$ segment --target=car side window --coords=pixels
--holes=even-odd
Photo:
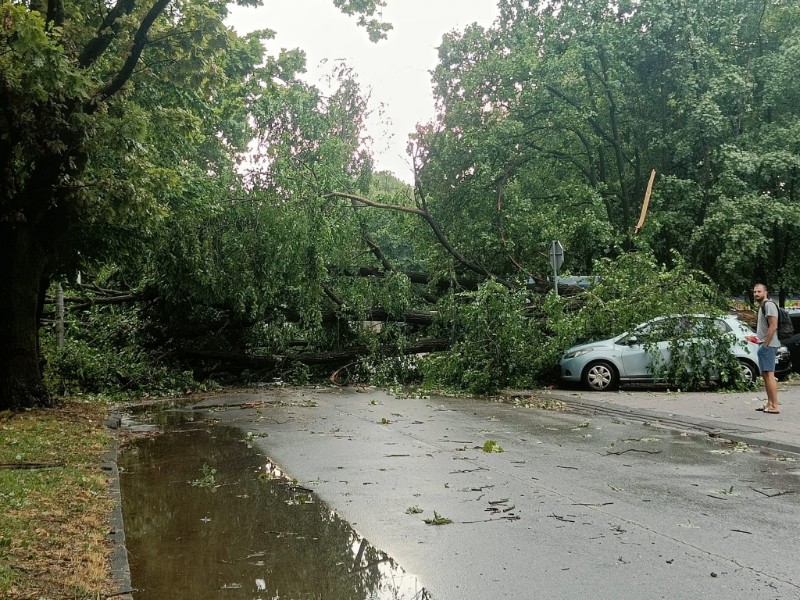
[[[721,319],[711,318],[702,318],[694,318],[692,329],[692,334],[699,338],[716,338],[716,334],[724,334],[728,333],[732,330],[729,325]]]
[[[731,327],[724,321],[719,319],[714,319],[714,323],[720,332],[721,333],[727,333],[732,331]]]
[[[645,323],[635,328],[627,338],[629,344],[630,343],[634,342],[637,344],[643,344],[649,341],[652,337],[654,329],[654,323],[650,322],[649,323]]]
[[[667,341],[688,330],[691,325],[690,319],[679,317],[668,317],[653,322],[649,332],[649,341],[654,342],[662,342]]]

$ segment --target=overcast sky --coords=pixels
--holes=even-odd
[[[408,134],[413,132],[417,123],[428,121],[433,115],[430,73],[437,63],[437,50],[443,34],[455,29],[460,30],[475,22],[487,27],[496,19],[496,0],[389,0],[382,17],[394,26],[387,39],[374,44],[370,42],[365,31],[356,26],[356,19],[344,16],[334,8],[332,0],[265,0],[262,7],[254,9],[233,6],[228,23],[240,33],[267,28],[277,31],[276,39],[267,45],[273,52],[281,48],[301,48],[306,52],[308,73],[305,81],[324,88],[323,78],[331,73],[333,61],[341,59],[354,69],[375,113],[382,102],[389,124],[380,125],[377,115],[368,125],[368,132],[375,140],[373,147],[377,170],[388,170],[409,183],[412,179],[411,169],[405,153]]]

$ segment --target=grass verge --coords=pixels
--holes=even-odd
[[[102,460],[109,447],[109,439],[103,423],[108,414],[105,404],[71,400],[56,408],[13,413],[0,413],[0,597],[10,599],[69,600],[100,599],[115,592],[109,560],[110,550],[107,536],[113,502],[108,492],[108,477],[101,469]]]

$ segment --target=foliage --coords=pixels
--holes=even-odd
[[[434,515],[432,518],[424,519],[424,522],[429,525],[443,525],[452,524],[452,520],[445,516],[441,515],[434,510]]]
[[[351,207],[333,205],[320,197],[335,188],[356,190],[369,185],[370,159],[363,147],[363,122],[367,106],[349,69],[338,69],[336,76],[340,87],[325,99],[318,90],[292,79],[288,85],[260,98],[253,107],[260,144],[246,172],[245,185],[235,188],[235,197],[226,197],[231,191],[211,190],[214,199],[209,201],[206,187],[198,188],[196,197],[181,197],[152,245],[149,283],[164,301],[161,317],[171,332],[213,329],[218,348],[230,332],[239,332],[227,342],[238,350],[242,345],[255,354],[283,353],[292,344],[305,342],[308,349],[336,347],[365,337],[345,323],[378,305],[396,315],[407,307],[408,283],[404,277],[391,273],[374,283],[352,275],[363,265],[358,247],[365,217]],[[338,311],[345,318],[332,329],[322,324],[322,309]],[[202,348],[208,338],[190,342]],[[334,297],[340,301],[336,307],[327,303]],[[217,334],[226,329],[225,338]]]
[[[388,357],[378,361],[375,365],[374,372],[370,374],[369,380],[372,384],[387,388],[392,388],[398,386],[404,386],[421,383],[423,378],[419,366],[419,361],[417,357],[413,356],[401,356],[397,357]]]
[[[0,128],[0,288],[0,406],[16,408],[48,403],[50,397],[42,383],[37,325],[38,301],[54,277],[71,276],[78,268],[90,273],[111,260],[123,265],[134,287],[147,275],[157,282],[167,273],[150,270],[151,251],[162,249],[165,222],[174,227],[173,214],[196,217],[178,230],[196,231],[206,217],[228,204],[243,186],[236,161],[268,118],[273,125],[283,117],[264,108],[271,104],[279,109],[287,97],[303,104],[312,126],[319,94],[299,84],[295,74],[304,69],[304,55],[295,49],[267,57],[262,41],[275,33],[261,30],[241,37],[225,26],[226,3],[160,0],[147,7],[121,1],[110,7],[69,0],[0,5],[0,92],[2,96]],[[360,129],[359,119],[345,119],[346,111],[338,111],[338,136],[327,130],[312,130],[321,156],[332,155],[317,174],[325,186],[341,183],[341,176],[364,177],[370,166],[366,150],[354,151],[352,131]],[[374,41],[385,36],[390,27],[381,21],[382,0],[333,0],[340,11],[357,17]],[[345,87],[329,104],[346,110],[355,89]],[[245,292],[236,298],[241,309],[258,303],[258,294]],[[290,190],[283,179],[284,190],[271,190],[270,201]],[[316,260],[306,246],[304,264]],[[194,259],[207,268],[206,252]]]
[[[452,326],[452,334],[457,341],[450,351],[427,357],[422,365],[426,385],[465,390],[475,393],[489,393],[505,387],[525,387],[554,381],[557,376],[557,363],[564,350],[573,345],[618,334],[656,316],[686,313],[716,314],[728,307],[703,274],[691,269],[681,257],[675,255],[673,265],[658,264],[649,252],[622,254],[619,258],[598,261],[595,271],[600,281],[576,298],[565,298],[551,293],[542,299],[523,293],[513,293],[494,283],[483,285],[478,292],[469,295],[471,302],[461,307],[452,315],[445,315],[444,320]],[[694,368],[690,364],[663,375],[686,386],[695,384],[696,376],[707,371]],[[720,355],[715,363],[725,373],[732,373],[727,356]],[[708,361],[708,355],[697,354],[697,360]],[[709,334],[712,339],[718,340],[720,335]]]
[[[486,29],[476,25],[444,36],[433,81],[438,113],[436,121],[418,129],[414,154],[429,207],[458,248],[504,278],[521,269],[541,279],[548,271],[545,252],[550,240],[559,239],[568,250],[566,269],[587,274],[595,260],[614,254],[615,248],[651,250],[660,262],[670,262],[673,250],[687,257],[690,266],[707,272],[724,291],[741,294],[757,279],[785,292],[796,291],[800,212],[797,204],[800,107],[788,78],[797,72],[799,13],[794,5],[784,2],[699,1],[690,7],[661,1],[615,5],[604,2],[522,2],[502,0],[496,25]],[[634,237],[634,227],[652,169],[657,176],[644,229]]]
[[[501,453],[505,450],[500,446],[496,440],[487,440],[481,448],[483,452],[488,453]]]
[[[744,383],[738,362],[731,352],[736,340],[732,333],[721,331],[711,320],[688,316],[683,316],[678,319],[665,318],[653,323],[646,333],[638,333],[644,346],[652,356],[652,367],[655,378],[686,390],[696,390],[710,384],[712,377],[716,377],[721,385],[743,387]],[[659,342],[668,341],[667,349],[661,350]]]
[[[529,383],[533,381],[530,368],[533,352],[532,342],[535,323],[525,315],[527,293],[523,290],[514,293],[496,282],[490,281],[482,285],[477,292],[466,292],[452,297],[442,312],[441,319],[455,343],[450,351],[427,357],[421,365],[426,384],[466,390],[473,393],[484,394],[512,384]]]
[[[720,297],[703,273],[693,270],[680,256],[674,255],[672,265],[658,264],[651,253],[639,252],[621,255],[618,259],[597,261],[595,273],[600,278],[599,283],[589,288],[578,311],[570,312],[565,310],[564,301],[550,297],[546,299],[543,308],[550,330],[549,335],[540,335],[537,340],[540,349],[535,367],[541,372],[557,363],[563,350],[573,345],[596,339],[602,339],[630,330],[636,325],[655,317],[674,314],[716,314],[728,308],[724,299]]]
[[[0,203],[0,279],[27,292],[0,292],[0,360],[13,348],[26,347],[24,364],[0,372],[0,388],[24,381],[16,406],[42,395],[35,327],[40,284],[57,275],[72,281],[76,273],[149,298],[138,311],[94,307],[70,321],[65,349],[57,350],[47,330],[41,345],[48,359],[48,383],[63,392],[118,389],[140,394],[192,389],[197,353],[210,351],[254,359],[365,348],[346,370],[352,379],[394,386],[415,383],[479,393],[551,382],[560,353],[573,343],[618,333],[653,316],[723,310],[717,292],[737,293],[759,280],[786,293],[800,286],[799,127],[796,80],[800,11],[785,2],[699,1],[689,8],[672,3],[532,2],[500,0],[498,21],[489,28],[474,26],[443,36],[433,82],[438,117],[418,129],[410,144],[418,175],[414,189],[386,173],[374,173],[365,124],[371,109],[355,72],[337,62],[329,95],[301,80],[306,58],[300,49],[266,56],[262,43],[272,31],[239,36],[224,27],[226,7],[190,1],[174,10],[158,4],[148,20],[139,6],[124,15],[67,2],[52,27],[30,6],[6,4],[0,70],[9,130],[1,156],[15,157]],[[551,271],[546,250],[554,239],[566,248],[565,272],[600,276],[599,283],[576,299],[543,294]],[[383,0],[333,0],[344,13],[357,16],[375,39],[389,31],[379,20]],[[295,362],[265,371],[244,367],[245,381],[275,377],[303,384],[329,372]],[[453,343],[448,352],[398,359],[410,343],[433,337]],[[645,226],[635,235],[634,227],[651,170],[658,173]],[[411,313],[435,315],[433,327],[406,318]],[[698,369],[669,375],[691,386]],[[17,248],[36,248],[25,265]]]
[[[116,398],[177,395],[192,391],[208,390],[214,387],[214,381],[196,382],[190,370],[186,371],[164,360],[165,348],[146,349],[151,346],[146,326],[135,308],[96,305],[78,314],[69,314],[65,324],[64,346],[58,349],[53,329],[46,329],[42,335],[43,353],[48,362],[45,372],[49,388],[58,395],[92,394]]]
[[[218,486],[216,479],[217,469],[207,464],[204,464],[201,469],[203,474],[202,477],[192,480],[188,482],[191,486],[196,487],[211,488],[214,492]]]

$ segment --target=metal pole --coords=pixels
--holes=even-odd
[[[61,349],[64,345],[64,298],[62,285],[58,282],[56,285],[56,334],[57,348]]]
[[[559,297],[558,284],[558,276],[557,259],[557,255],[556,253],[557,249],[556,245],[556,241],[553,241],[551,247],[551,254],[553,258],[554,287],[556,296]]]
[[[557,270],[554,270],[554,279],[555,289],[555,293],[557,297],[559,296],[558,281],[558,277]]]

